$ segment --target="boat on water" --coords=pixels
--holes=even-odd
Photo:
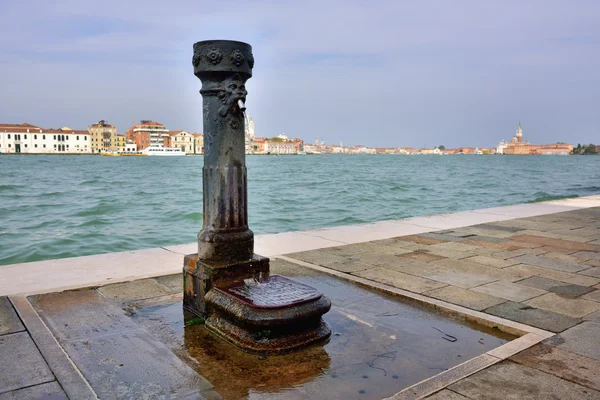
[[[141,151],[122,151],[124,152],[119,152],[119,156],[148,156],[148,154],[146,154]]]
[[[478,149],[477,147],[474,154],[479,155],[483,155],[483,153],[480,149],[479,151],[479,147]]]
[[[141,151],[144,155],[151,156],[184,156],[187,154],[180,148],[175,148],[156,146],[151,146]]]
[[[305,155],[308,154],[304,151],[300,151],[296,154],[301,155]]]
[[[101,154],[99,155],[104,156],[119,156],[118,152],[116,151],[103,151],[99,153]]]
[[[148,156],[148,154],[146,154],[141,151],[115,151],[111,152],[104,152],[100,153],[100,155],[105,156],[113,156],[111,157],[120,156]]]

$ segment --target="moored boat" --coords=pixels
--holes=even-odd
[[[155,146],[151,146],[141,151],[144,155],[151,156],[184,156],[187,154],[180,148],[175,148]]]

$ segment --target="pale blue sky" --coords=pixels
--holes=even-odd
[[[192,45],[198,40],[233,39],[251,43],[255,57],[254,77],[248,82],[248,109],[256,122],[257,136],[273,136],[282,132],[312,142],[317,135],[328,143],[361,144],[372,146],[495,146],[500,139],[510,139],[521,120],[525,138],[537,143],[564,141],[588,143],[600,141],[600,1],[505,0],[394,1],[167,1],[0,0],[0,26],[1,75],[0,123],[30,122],[49,129],[68,125],[79,130],[100,119],[107,119],[123,133],[132,122],[150,118],[165,123],[168,128],[202,132],[200,84],[191,71]]]

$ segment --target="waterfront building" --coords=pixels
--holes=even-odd
[[[306,143],[305,145],[304,143],[304,152],[306,152],[308,154],[320,154],[320,153],[317,146],[313,144]]]
[[[170,138],[170,142],[167,147],[181,148],[186,154],[194,154],[194,138],[191,133],[183,130],[179,130],[175,131],[169,131]]]
[[[507,143],[501,141],[497,149],[498,150],[503,145],[502,152],[497,151],[498,154],[521,155],[566,155],[571,153],[574,145],[565,143],[559,143],[543,145],[535,145],[531,144],[527,141],[523,142],[523,131],[520,122],[519,122],[515,136]]]
[[[117,137],[117,129],[112,125],[108,124],[108,122],[104,120],[100,120],[98,123],[88,126],[88,131],[90,135],[91,150],[94,154],[103,151],[114,151],[119,149]]]
[[[5,153],[46,154],[72,154],[91,153],[90,136],[88,130],[73,130],[67,127],[56,129],[45,129],[26,123],[21,124],[0,124],[0,152]]]
[[[297,154],[300,152],[305,151],[305,147],[304,142],[300,139],[283,139],[280,134],[278,137],[272,138],[253,138],[250,147],[250,154]]]
[[[200,133],[194,133],[193,135],[192,133],[194,146],[193,154],[200,155],[200,154],[204,154],[204,135]]]
[[[507,147],[507,143],[503,140],[501,140],[498,145],[496,149],[496,154],[504,154],[504,151]]]
[[[426,148],[421,149],[420,152],[422,154],[434,154],[438,155],[442,153],[442,151],[438,148],[437,147],[432,149]]]
[[[299,138],[294,140],[277,141],[267,140],[264,143],[264,153],[269,154],[298,154],[301,150],[301,144],[303,143]]]
[[[127,143],[126,136],[123,134],[117,134],[115,138],[116,146],[116,150],[121,151],[125,151]]]
[[[125,144],[125,146],[124,151],[127,152],[131,153],[132,152],[137,152],[137,146],[134,142],[128,141]]]
[[[148,120],[142,120],[139,125],[132,121],[132,125],[126,133],[126,139],[136,143],[138,150],[143,150],[150,146],[159,147],[169,147],[170,139],[169,130],[161,123]]]
[[[347,154],[349,153],[349,149],[341,144],[338,146],[333,145],[330,149],[332,154]],[[308,145],[305,145],[305,152],[306,150],[306,146]]]

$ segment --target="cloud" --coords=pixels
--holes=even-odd
[[[252,44],[257,66],[249,83],[248,105],[260,136],[271,136],[284,132],[313,142],[316,135],[331,143],[361,143],[374,146],[470,145],[491,147],[501,139],[509,139],[520,119],[527,139],[539,143],[558,141],[594,142],[600,120],[595,108],[600,79],[600,6],[594,1],[578,1],[576,5],[557,1],[412,1],[254,1],[238,2],[180,1],[172,4],[162,1],[105,1],[100,5],[88,1],[10,1],[0,5],[3,21],[0,38],[0,72],[7,95],[0,98],[3,122],[31,122],[45,127],[68,126],[82,128],[100,119],[107,119],[123,132],[134,119],[157,119],[173,129],[201,130],[200,82],[191,74],[192,43],[211,38],[242,40]]]

